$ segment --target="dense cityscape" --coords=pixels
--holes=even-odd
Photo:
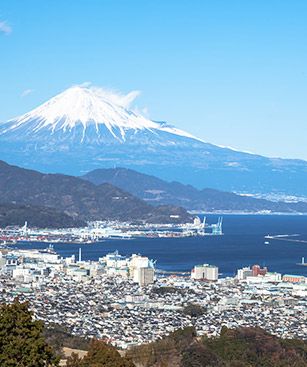
[[[307,142],[306,138],[307,104],[307,0],[152,1],[135,0],[39,1],[2,0],[0,4],[0,330],[0,367],[307,367]]]
[[[192,269],[190,276],[167,275],[159,274],[155,268],[155,262],[143,255],[133,254],[129,257],[122,256],[117,252],[108,254],[97,261],[82,261],[81,248],[77,260],[74,255],[62,259],[51,247],[44,250],[21,250],[3,246],[0,259],[1,273],[1,302],[11,302],[17,297],[22,301],[28,301],[36,319],[43,320],[46,325],[55,324],[65,325],[72,334],[102,339],[122,349],[156,340],[178,329],[193,325],[199,335],[218,336],[223,326],[230,328],[258,326],[275,335],[285,338],[307,339],[306,310],[307,283],[305,277],[270,272],[259,265],[238,269],[236,277],[221,278],[217,267],[209,264],[197,265]],[[192,306],[197,307],[202,311],[195,314],[184,311]]]

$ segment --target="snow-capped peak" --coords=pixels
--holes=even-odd
[[[193,136],[185,132],[167,125],[158,123],[146,118],[140,114],[127,109],[138,94],[136,90],[126,95],[122,95],[100,88],[81,85],[75,85],[57,95],[28,113],[9,121],[6,129],[2,133],[14,130],[26,125],[31,121],[31,130],[35,133],[43,129],[47,129],[52,132],[61,130],[66,131],[70,131],[79,124],[83,124],[84,137],[87,127],[94,124],[98,133],[99,126],[104,125],[111,133],[115,137],[117,137],[114,129],[119,130],[121,135],[121,139],[125,140],[125,132],[130,129],[137,130],[159,130],[182,136],[193,138]]]

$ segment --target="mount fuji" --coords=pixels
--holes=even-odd
[[[164,122],[153,121],[130,109],[130,104],[135,96],[134,92],[124,96],[95,87],[73,86],[26,114],[0,124],[0,159],[16,165],[51,173],[62,173],[74,175],[82,175],[94,169],[101,168],[125,167],[138,170],[144,173],[151,174],[167,180],[175,180],[201,188],[208,187],[229,191],[245,193],[276,194],[302,196],[307,196],[307,161],[274,158],[268,158],[210,144]]]

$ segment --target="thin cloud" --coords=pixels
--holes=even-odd
[[[90,82],[86,82],[77,85],[79,86],[88,88],[95,92],[96,94],[101,96],[101,97],[111,101],[111,102],[121,106],[128,109],[135,100],[141,93],[139,90],[134,90],[130,92],[127,94],[123,94],[119,92],[108,89],[95,86]]]
[[[76,84],[79,86],[84,87],[89,87],[93,84],[91,83],[93,82],[87,81],[80,84]]]
[[[12,29],[10,25],[5,21],[0,21],[0,32],[6,34],[4,35],[9,35],[12,31]]]
[[[121,103],[124,107],[129,108],[131,105],[135,100],[141,93],[139,90],[136,90],[132,91],[126,95],[125,96],[121,96]]]
[[[138,115],[142,115],[144,117],[148,119],[150,118],[149,110],[148,107],[144,106],[146,107],[141,108],[137,106],[136,106],[131,110]]]
[[[20,96],[22,97],[22,98],[27,96],[33,92],[33,89],[27,89],[23,91]]]

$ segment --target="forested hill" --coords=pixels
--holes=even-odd
[[[197,337],[194,328],[190,327],[183,330],[179,330],[156,342],[131,349],[127,354],[138,367],[159,367],[163,366],[182,367],[258,367],[307,367],[307,342],[302,340],[284,340],[266,333],[264,330],[257,328],[248,328],[228,329],[224,327],[220,336],[215,338]]]
[[[1,228],[12,225],[21,226],[27,221],[29,226],[33,227],[46,228],[67,228],[85,226],[87,223],[77,218],[75,218],[53,208],[44,207],[29,205],[19,205],[11,203],[0,203],[0,226]]]
[[[25,205],[52,208],[60,212],[83,221],[90,220],[109,220],[132,221],[143,221],[151,223],[163,223],[186,222],[192,220],[191,216],[184,209],[174,206],[164,206],[154,207],[129,193],[112,185],[107,183],[97,186],[80,178],[66,175],[56,174],[44,174],[37,171],[25,169],[10,165],[0,160],[0,202],[5,203],[13,203],[19,205]]]

